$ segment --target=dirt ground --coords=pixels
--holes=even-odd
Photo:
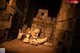
[[[0,44],[0,48],[5,48],[6,52],[7,53],[53,53],[53,47],[49,47],[42,45],[35,46],[28,44],[24,43],[20,40],[14,39],[14,40],[7,42],[9,41],[3,42],[5,43]]]

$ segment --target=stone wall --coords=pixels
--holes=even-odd
[[[15,9],[13,9],[12,6],[15,8],[16,4],[16,0],[10,0],[8,4],[6,1],[7,0],[2,0],[4,1],[3,4],[5,4],[6,7],[4,7],[6,8],[0,11],[1,12],[0,17],[0,31],[3,31],[1,32],[0,33],[0,37],[4,37],[4,35],[6,31],[6,29],[10,29],[12,22],[12,18],[13,16],[11,15],[14,15]],[[8,35],[8,34],[7,33],[7,35]]]
[[[10,28],[11,24],[12,16],[10,15],[14,15],[15,9],[14,10],[11,6],[13,6],[15,8],[16,4],[16,0],[10,0],[8,4],[6,1],[6,6],[7,4],[6,9],[6,10],[1,11],[0,18],[0,23],[1,21],[0,26],[1,27],[6,28]]]
[[[49,18],[48,15],[48,10],[43,9],[39,9],[37,14],[36,17],[33,18],[33,20],[32,24],[31,29],[34,29],[39,26],[41,27],[41,32],[40,37],[42,37],[49,36],[47,37],[53,36],[52,33],[52,31],[54,26],[54,22],[55,18],[54,17],[52,21],[50,16]]]

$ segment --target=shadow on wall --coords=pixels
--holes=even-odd
[[[80,53],[80,3],[78,3],[75,8],[76,12],[76,14],[75,18],[78,18],[76,20],[75,27],[74,32],[75,30],[76,35],[74,36],[72,44],[73,44],[72,47],[71,53]]]

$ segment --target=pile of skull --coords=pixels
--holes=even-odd
[[[21,39],[24,35],[23,42],[25,43],[29,43],[33,45],[43,44],[43,42],[45,46],[52,46],[53,44],[48,42],[48,37],[41,38],[38,36],[40,32],[41,28],[39,27],[37,27],[37,29],[36,27],[34,31],[31,30],[31,28],[27,28],[25,32],[26,33],[22,32],[19,28],[19,31],[17,39]]]

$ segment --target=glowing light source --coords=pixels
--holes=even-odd
[[[79,2],[75,0],[76,1],[73,1],[71,2],[77,4]]]
[[[66,0],[66,1],[71,3],[76,4],[79,2],[80,2],[79,0]]]

